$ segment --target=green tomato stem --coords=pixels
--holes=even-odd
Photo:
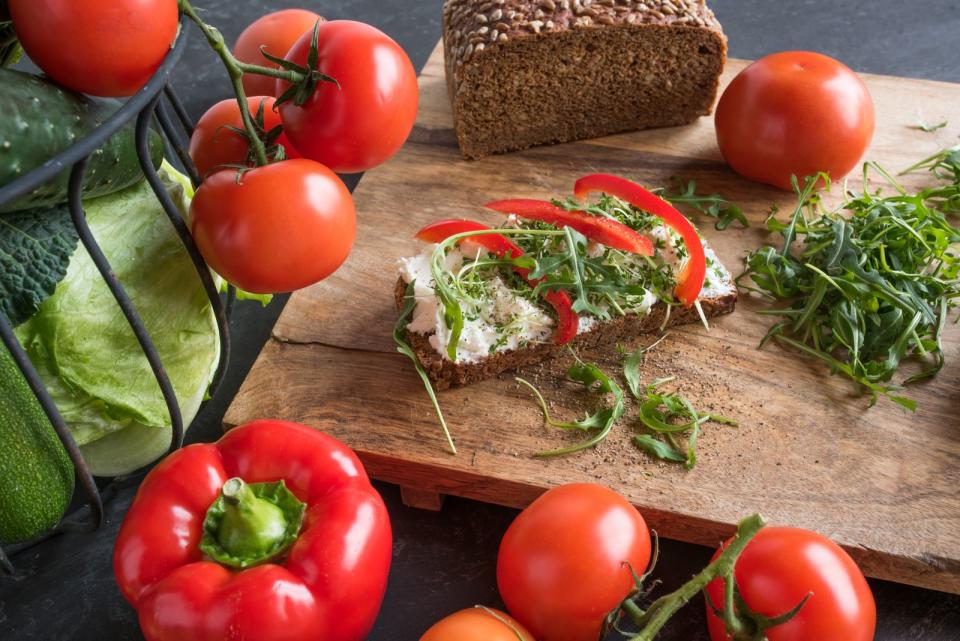
[[[737,533],[729,545],[715,561],[674,592],[659,598],[639,617],[635,611],[627,610],[627,614],[641,630],[637,635],[631,637],[630,641],[652,641],[667,622],[675,613],[699,593],[712,581],[718,578],[732,577],[737,559],[750,541],[766,525],[764,520],[758,513],[746,518],[739,523]],[[732,617],[732,609],[728,604],[725,613],[730,610]]]
[[[197,25],[214,51],[221,59],[229,75],[240,110],[242,120],[258,166],[268,165],[267,154],[249,111],[246,94],[243,88],[242,79],[245,73],[256,74],[284,79],[294,83],[303,80],[304,76],[296,71],[260,66],[241,62],[234,57],[227,46],[223,37],[219,30],[205,23],[188,0],[179,0],[180,10]]]

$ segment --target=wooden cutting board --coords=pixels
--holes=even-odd
[[[774,522],[815,529],[842,544],[871,576],[960,593],[960,329],[951,323],[945,334],[947,366],[934,381],[909,390],[920,406],[914,415],[883,399],[872,409],[847,380],[829,376],[826,368],[775,347],[756,348],[771,321],[755,313],[762,305],[744,298],[733,315],[714,321],[709,332],[696,325],[675,329],[646,361],[644,379],[676,374],[676,388],[701,406],[740,420],[740,428],[708,425],[700,440],[698,465],[691,471],[649,460],[630,444],[635,408],[599,448],[561,459],[537,460],[532,454],[570,442],[575,437],[546,428],[531,395],[509,376],[438,394],[460,452],[449,455],[431,405],[410,362],[396,352],[390,335],[396,316],[393,296],[397,258],[420,251],[412,235],[419,226],[441,217],[468,216],[495,224],[497,217],[483,212],[479,205],[494,197],[552,197],[569,193],[576,178],[591,171],[621,174],[652,186],[668,184],[671,175],[696,180],[703,193],[721,193],[747,210],[753,227],[716,232],[709,221],[700,221],[705,235],[732,272],[740,273],[744,251],[766,240],[762,222],[775,202],[788,212],[790,196],[739,178],[720,161],[710,117],[688,127],[629,134],[467,162],[456,148],[444,79],[442,48],[437,47],[421,75],[421,109],[411,140],[392,161],[366,175],[355,193],[359,223],[356,246],[346,265],[327,281],[293,295],[225,419],[228,428],[258,418],[280,418],[308,423],[341,438],[358,451],[372,477],[400,484],[409,503],[438,507],[441,494],[451,494],[522,508],[549,487],[572,482],[602,482],[627,496],[662,536],[713,546],[732,533],[738,519],[757,510]],[[880,76],[865,76],[877,106],[878,130],[869,156],[895,172],[957,141],[960,118],[960,85]],[[541,386],[558,417],[573,418],[590,399],[563,378],[569,357],[523,372]],[[615,373],[621,367],[615,348],[580,355]],[[910,128],[920,119],[951,122],[947,128],[929,134]],[[729,61],[724,84],[747,63]],[[904,181],[913,189],[930,181],[920,174]],[[653,341],[641,337],[627,348]]]

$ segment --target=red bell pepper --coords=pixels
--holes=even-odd
[[[354,453],[336,439],[302,425],[279,421],[258,421],[232,430],[216,443],[191,445],[170,455],[146,476],[120,529],[114,552],[114,571],[122,594],[138,611],[141,628],[147,641],[361,641],[370,631],[384,595],[392,550],[391,528],[386,508]]]
[[[557,327],[554,337],[555,342],[560,345],[568,343],[577,335],[579,327],[579,318],[572,308],[573,303],[568,293],[563,290],[546,290],[542,296],[553,308],[557,316]],[[487,231],[492,228],[477,222],[463,219],[446,219],[429,224],[416,232],[415,237],[426,242],[441,242],[454,235],[472,231]],[[463,238],[482,246],[490,252],[499,257],[509,256],[514,259],[524,255],[523,250],[507,237],[500,234],[484,234]],[[513,268],[533,288],[543,281],[529,278],[530,269],[518,267]]]
[[[486,204],[487,208],[506,214],[514,214],[523,218],[544,222],[558,226],[570,227],[590,239],[594,241],[613,248],[645,256],[652,256],[654,252],[652,241],[629,227],[615,220],[581,211],[569,211],[546,201],[531,199],[510,199],[494,201]]]
[[[688,307],[695,303],[703,287],[706,274],[706,261],[702,242],[696,230],[686,217],[666,201],[635,183],[622,177],[606,174],[594,174],[583,177],[576,182],[574,192],[579,199],[586,199],[590,194],[599,192],[619,198],[642,210],[657,216],[663,220],[664,224],[678,233],[684,242],[689,257],[677,279],[678,284],[674,295]]]

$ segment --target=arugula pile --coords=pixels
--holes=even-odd
[[[948,311],[960,294],[960,263],[957,253],[960,232],[947,217],[960,211],[960,147],[943,151],[907,170],[926,169],[943,182],[912,195],[891,175],[873,162],[864,165],[864,187],[862,193],[846,192],[846,200],[835,210],[827,211],[813,189],[819,180],[830,181],[824,175],[808,177],[802,188],[794,181],[799,203],[786,224],[771,216],[766,227],[781,234],[783,241],[780,247],[766,246],[747,255],[745,272],[737,280],[740,286],[786,306],[761,312],[782,318],[771,327],[761,344],[774,340],[828,364],[832,374],[842,374],[859,384],[871,397],[871,406],[882,395],[914,412],[917,402],[899,394],[904,385],[933,377],[945,364],[941,338]],[[870,172],[877,172],[896,193],[887,197],[868,190]],[[897,383],[892,380],[902,362],[909,360],[924,363],[922,370]],[[741,284],[748,277],[754,285]]]

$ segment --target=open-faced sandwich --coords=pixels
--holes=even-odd
[[[465,219],[440,220],[421,229],[415,236],[428,243],[417,256],[401,259],[395,299],[402,315],[397,329],[404,331],[413,354],[438,389],[473,382],[549,358],[567,346],[582,347],[628,340],[638,335],[731,312],[738,296],[732,277],[691,223],[669,203],[629,180],[599,173],[580,179],[575,186],[576,198],[564,201],[504,200],[487,203],[487,207],[506,215],[503,225],[496,229]]]

